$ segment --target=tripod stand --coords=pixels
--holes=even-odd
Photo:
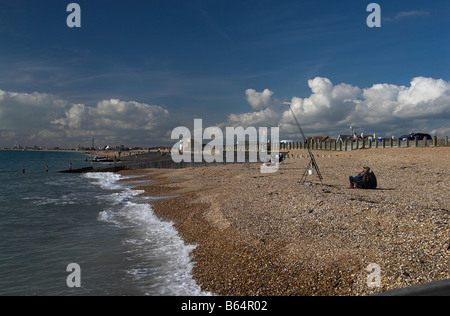
[[[322,179],[323,179],[317,164],[313,155],[310,155],[311,159],[308,165],[305,170],[301,179],[300,182],[303,183],[306,181],[307,173],[308,175],[308,170],[315,170],[321,183],[322,186],[323,184]]]
[[[313,154],[312,153],[309,144],[307,146],[308,154],[309,152],[310,161],[304,172],[302,177],[300,181],[303,183],[306,181],[306,177],[308,173],[308,170],[315,170],[316,173],[321,183],[322,186],[323,184],[322,179],[323,179]],[[301,135],[303,139],[305,144],[307,143],[307,140],[299,123],[294,113],[290,104],[290,102],[285,102],[283,103],[288,105],[293,116],[295,120]]]

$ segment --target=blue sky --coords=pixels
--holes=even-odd
[[[102,144],[110,143],[146,146],[158,143],[170,143],[170,130],[181,125],[192,128],[194,118],[202,118],[205,126],[279,126],[282,137],[295,137],[295,127],[281,102],[290,100],[307,134],[329,134],[333,136],[348,132],[348,125],[357,126],[362,133],[403,134],[413,130],[422,130],[440,135],[450,134],[450,91],[450,3],[444,0],[432,1],[377,1],[381,8],[381,28],[369,28],[366,23],[368,1],[231,0],[73,1],[21,1],[0,1],[0,146],[10,146],[17,142],[28,145],[65,146],[88,145],[93,136]],[[81,6],[81,28],[68,28],[66,6],[73,2]]]

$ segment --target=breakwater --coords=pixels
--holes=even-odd
[[[234,159],[230,159],[227,156],[227,152],[223,152],[222,162],[213,161],[206,155],[200,155],[198,156],[192,153],[190,161],[174,162],[169,153],[163,153],[153,152],[135,155],[124,157],[119,160],[114,161],[110,163],[92,164],[92,167],[87,167],[75,169],[70,168],[67,170],[59,171],[63,173],[76,173],[99,172],[115,172],[123,170],[135,170],[152,168],[173,169],[192,167],[199,167],[209,165],[243,163],[249,162],[255,159],[259,162],[265,162],[265,157],[271,153],[263,154],[264,159],[261,159],[260,155],[253,152],[236,152],[234,154]]]

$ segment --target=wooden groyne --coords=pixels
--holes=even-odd
[[[308,148],[312,150],[343,151],[348,151],[358,149],[383,148],[395,148],[418,147],[434,147],[449,146],[448,136],[440,138],[433,136],[432,139],[425,139],[420,140],[417,138],[411,140],[407,138],[403,140],[399,138],[394,139],[390,138],[376,139],[353,139],[345,141],[341,141],[330,139],[324,141],[318,140],[309,140],[309,142],[294,142],[275,144],[276,149],[283,150],[304,149]]]
[[[230,163],[227,159],[226,152],[223,152],[222,162],[215,162],[217,161],[210,162],[206,161],[204,156],[201,156],[201,162],[199,158],[195,159],[194,154],[191,155],[191,161],[174,162],[169,153],[165,153],[163,154],[154,152],[130,156],[124,158],[107,164],[106,163],[94,165],[94,166],[75,169],[71,169],[60,171],[62,173],[77,173],[100,172],[117,172],[123,170],[136,170],[152,168],[171,169],[175,169],[191,167],[197,167],[209,165],[236,163],[242,163],[249,162],[251,155],[256,153],[234,151],[234,158]]]
[[[152,168],[175,169],[210,165],[232,163],[240,163],[254,161],[249,159],[252,155],[256,155],[259,162],[266,162],[259,160],[259,152],[269,150],[268,145],[253,144],[253,145],[246,144],[241,146],[231,146],[231,148],[225,147],[222,162],[207,162],[202,155],[201,161],[197,161],[192,153],[190,162],[183,161],[178,163],[173,161],[169,153],[151,152],[127,156],[108,164],[104,163],[99,165],[98,164],[83,168],[59,171],[65,173],[109,172],[115,172],[123,170],[134,170]],[[290,150],[303,149],[333,151],[349,151],[361,149],[380,148],[432,147],[449,146],[448,137],[438,139],[436,136],[431,139],[415,140],[388,139],[384,138],[380,140],[363,139],[351,140],[342,142],[334,140],[320,141],[298,142],[272,144],[273,149],[284,154],[286,158],[294,158],[294,155],[288,155]],[[234,152],[234,159],[227,159],[227,152]],[[245,159],[240,159],[242,154]]]

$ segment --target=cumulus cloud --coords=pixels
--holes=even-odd
[[[342,83],[335,85],[327,78],[317,77],[308,81],[308,85],[311,90],[311,95],[305,98],[293,97],[291,101],[292,110],[300,121],[304,130],[311,133],[329,134],[333,136],[349,133],[348,127],[353,126],[361,132],[384,135],[399,133],[403,134],[412,130],[428,132],[439,132],[448,131],[450,114],[450,83],[445,80],[421,77],[413,78],[409,86],[401,86],[385,83],[375,84],[370,87],[363,89],[353,85]],[[297,132],[292,114],[287,107],[282,108],[277,102],[267,102],[266,108],[261,108],[255,98],[259,100],[263,96],[265,91],[270,91],[270,99],[274,93],[267,89],[260,93],[250,89],[252,98],[247,98],[252,108],[261,110],[240,114],[231,114],[228,118],[228,124],[247,126],[280,126],[282,133],[295,136]],[[444,119],[444,126],[435,126],[441,124]],[[265,99],[269,95],[265,92]]]
[[[308,80],[308,84],[312,92],[310,96],[303,99],[298,97],[294,97],[291,102],[291,106],[296,116],[301,118],[305,121],[313,123],[314,122],[328,124],[333,121],[339,124],[346,121],[348,115],[354,111],[359,103],[359,99],[362,93],[360,88],[346,84],[341,84],[334,86],[330,80],[326,78],[317,77],[311,80]],[[289,110],[284,110],[282,124],[293,124],[294,120]],[[318,124],[317,127],[323,124]]]
[[[257,110],[260,110],[267,107],[270,104],[271,100],[271,96],[272,96],[274,92],[273,92],[268,89],[266,89],[262,92],[257,92],[256,90],[252,89],[247,89],[246,92],[247,100],[252,107]]]
[[[228,126],[241,126],[245,127],[252,126],[267,126],[274,122],[279,121],[282,115],[282,113],[276,109],[271,108],[267,108],[260,111],[246,113],[240,114],[230,114],[228,118]]]
[[[281,120],[282,114],[283,106],[281,101],[271,97],[275,93],[267,88],[260,93],[253,89],[248,89],[245,91],[246,95],[246,99],[249,104],[255,111],[245,113],[235,114],[233,113],[229,115],[227,123],[222,123],[217,126],[241,126],[245,128],[249,126],[269,126],[272,122]]]
[[[171,128],[171,117],[167,109],[160,106],[132,101],[124,101],[116,99],[102,100],[92,107],[84,104],[72,104],[53,95],[35,92],[31,94],[5,91],[0,90],[0,146],[11,146],[15,143],[23,143],[53,146],[72,147],[81,143],[91,144],[86,140],[94,137],[100,141],[108,142],[112,144],[139,144],[160,143],[160,139],[166,137],[167,130]]]
[[[166,121],[169,117],[169,112],[160,106],[141,103],[133,101],[123,101],[116,99],[99,101],[95,107],[88,107],[82,104],[75,104],[65,112],[65,116],[56,120],[52,121],[52,123],[62,127],[92,129],[130,130],[151,131],[160,128],[160,124]]]
[[[26,93],[11,92],[0,90],[0,129],[6,129],[10,131],[19,131],[25,127],[28,128],[37,128],[42,126],[42,122],[57,118],[60,115],[64,113],[64,110],[68,103],[53,95],[44,93],[35,92],[30,94]]]
[[[450,136],[450,126],[444,126],[439,128],[431,130],[430,133],[433,135],[446,136]]]
[[[450,104],[450,83],[441,79],[437,80],[431,78],[417,77],[412,80],[410,88],[402,89],[398,95],[398,105],[393,114],[400,117],[420,117],[439,116],[449,114]]]
[[[56,124],[58,124],[65,127],[74,128],[78,128],[81,126],[82,122],[86,121],[86,120],[88,116],[88,111],[84,104],[74,104],[71,108],[65,111],[65,117],[63,118],[59,118],[51,122],[51,123]]]
[[[96,143],[110,144],[145,145],[172,143],[170,130],[179,125],[165,107],[140,102],[115,99],[105,99],[93,105],[73,104],[54,95],[36,92],[27,94],[0,90],[0,146],[11,146],[15,143],[68,147],[75,147],[79,144],[90,145],[92,137],[96,139]],[[384,136],[399,135],[414,131],[427,132],[440,136],[447,136],[450,129],[450,82],[440,79],[421,77],[413,78],[408,86],[380,83],[364,88],[345,83],[334,84],[329,78],[317,77],[307,81],[311,93],[305,97],[294,96],[291,100],[291,107],[307,135],[327,134],[331,136],[349,133],[349,126],[355,127],[358,132],[373,133]],[[244,113],[233,113],[219,126],[266,127],[280,126],[281,137],[298,138],[298,131],[290,109],[275,97],[275,92],[268,89],[261,91],[246,89],[245,96],[251,110]]]
[[[64,116],[51,122],[54,126],[65,130],[68,136],[72,138],[89,137],[94,137],[98,139],[103,139],[104,142],[135,144],[145,144],[161,142],[170,126],[171,122],[171,118],[168,110],[160,106],[132,101],[124,101],[116,99],[99,101],[95,107],[91,107],[81,104],[75,104],[66,111]]]

